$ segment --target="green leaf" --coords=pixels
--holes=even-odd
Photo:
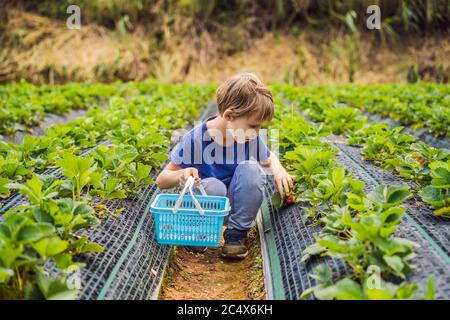
[[[0,284],[3,283],[7,282],[8,279],[14,276],[14,271],[11,269],[5,268],[0,266]]]
[[[345,253],[349,251],[350,249],[346,242],[334,236],[328,235],[329,236],[325,236],[322,238],[317,240],[317,244],[325,248],[331,252],[334,253]]]
[[[22,194],[26,195],[32,204],[39,204],[45,200],[55,197],[59,193],[56,191],[56,187],[64,182],[63,180],[56,180],[48,186],[44,186],[44,182],[37,175],[33,174],[33,175],[25,184],[13,183],[9,183],[7,186],[12,189],[17,189]]]
[[[372,191],[369,195],[369,199],[370,199],[381,208],[389,208],[400,204],[410,196],[409,188],[401,186],[392,186],[380,185]]]
[[[13,247],[13,246],[4,245],[0,247],[0,260],[6,268],[14,267],[14,263],[17,258],[22,254],[23,250],[24,250],[22,246]]]
[[[82,246],[81,252],[85,252],[85,253],[89,252],[92,253],[97,252],[95,253],[100,253],[104,252],[104,248],[99,244],[93,242],[89,242]]]
[[[321,264],[317,266],[316,266],[312,275],[311,273],[311,277],[317,280],[322,284],[327,285],[331,284],[332,279],[332,275],[331,270],[329,266],[325,264]]]
[[[335,186],[337,186],[341,185],[344,179],[345,175],[345,170],[343,167],[339,167],[332,170],[332,179]]]
[[[301,261],[303,262],[307,261],[310,257],[321,254],[322,253],[326,251],[326,248],[323,247],[316,243],[313,244],[305,248],[304,252],[303,250]]]
[[[405,200],[411,195],[408,189],[409,188],[403,187],[405,188],[398,188],[389,192],[389,195],[387,201],[392,204],[396,205],[401,203]]]
[[[277,192],[272,195],[272,203],[275,208],[281,208],[283,203],[283,200],[278,192]]]
[[[10,194],[10,189],[8,186],[11,180],[7,178],[3,177],[0,177],[0,198],[7,198]]]
[[[152,153],[152,158],[153,158],[159,161],[159,162],[163,162],[167,160],[168,159],[168,155],[166,154],[158,153],[154,153],[153,155]]]
[[[402,278],[405,278],[405,275],[403,274],[403,270],[405,266],[401,259],[397,256],[391,256],[385,255],[384,254],[383,259],[386,263],[394,272],[394,274],[395,274]]]
[[[366,292],[368,299],[373,300],[392,300],[393,298],[392,294],[387,290],[383,288],[374,289],[366,288]]]
[[[140,179],[144,179],[149,177],[150,176],[150,172],[152,168],[153,167],[140,163],[137,164],[137,168],[138,178]]]
[[[352,193],[346,193],[347,198],[346,203],[347,205],[356,210],[361,211],[367,208],[363,201],[363,197],[360,196]]]
[[[68,268],[72,265],[72,255],[68,253],[63,252],[52,256],[52,258],[55,262],[58,268],[59,268],[62,270],[64,270]]]
[[[432,186],[429,186],[422,188],[418,193],[422,200],[438,208],[445,205],[445,200],[446,198],[444,193],[442,189],[439,189]]]
[[[450,171],[445,168],[441,167],[436,169],[433,173],[432,185],[437,188],[450,188]]]
[[[357,193],[362,192],[365,186],[365,183],[362,181],[357,180],[349,179],[349,182],[351,186],[352,190],[352,192]]]
[[[53,217],[46,211],[48,210],[43,210],[42,208],[38,207],[34,208],[33,209],[33,215],[34,219],[38,222],[47,223],[51,225],[54,223]]]
[[[52,237],[50,238],[45,238],[37,242],[32,244],[32,247],[40,254],[43,259],[45,259],[48,257],[56,255],[64,251],[68,248],[68,241],[63,240],[58,237]]]
[[[312,287],[307,289],[302,292],[299,298],[301,300],[303,300],[307,298],[313,294],[318,288],[315,286],[316,287]]]
[[[335,295],[337,299],[346,300],[360,300],[364,299],[364,297],[362,289],[360,285],[354,281],[348,278],[345,278],[335,283],[336,291]]]
[[[34,283],[28,283],[25,288],[24,292],[24,296],[26,300],[43,300],[46,298],[40,290],[38,285]]]
[[[388,239],[380,237],[379,236],[376,240],[376,244],[379,249],[383,251],[386,255],[391,256],[398,253],[405,253],[412,250],[413,248],[417,247],[417,244],[411,241],[405,239],[399,238],[394,238],[392,237]]]
[[[94,187],[95,188],[99,188],[99,189],[103,187],[103,185],[102,181],[105,175],[101,170],[97,169],[96,171],[90,173],[88,181],[88,183]]]
[[[413,283],[409,284],[405,282],[402,282],[398,287],[397,285],[397,289],[395,293],[395,298],[398,299],[407,299],[414,298],[414,294],[417,292],[418,288],[417,284]]]
[[[434,214],[437,216],[441,216],[445,217],[450,218],[450,206],[446,206],[435,210]],[[449,204],[450,203],[450,199],[448,199]]]
[[[435,296],[435,279],[434,275],[431,275],[428,279],[427,284],[427,288],[425,296],[426,300],[434,300]]]
[[[74,207],[73,212],[76,215],[93,215],[95,212],[95,210],[90,206],[82,202],[73,202]]]
[[[27,225],[20,229],[20,230],[16,238],[16,242],[23,244],[27,244],[38,240],[45,236],[44,235],[44,234],[41,230],[37,225]]]
[[[67,285],[63,280],[56,278],[52,278],[40,272],[37,276],[36,282],[40,291],[44,297],[48,300],[73,300],[77,298],[78,294],[78,290],[69,289]]]
[[[53,224],[44,222],[39,222],[35,225],[39,227],[43,235],[44,236],[48,236],[52,235],[55,231],[55,228]]]

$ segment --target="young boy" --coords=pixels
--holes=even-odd
[[[224,233],[225,242],[221,252],[222,257],[232,259],[241,259],[247,257],[247,232],[251,227],[263,200],[263,187],[265,180],[265,175],[262,169],[258,164],[269,169],[274,176],[277,188],[282,196],[288,194],[293,185],[293,177],[287,173],[276,156],[268,150],[266,146],[259,136],[259,131],[262,123],[273,119],[274,107],[271,92],[266,88],[258,77],[251,73],[242,73],[232,77],[223,83],[218,89],[216,95],[218,107],[218,115],[208,119],[185,134],[180,142],[170,155],[170,162],[158,176],[156,182],[159,188],[171,188],[184,183],[189,176],[194,176],[196,187],[201,183],[208,195],[229,197],[231,208],[228,218],[228,223]],[[191,251],[200,252],[206,251],[206,247],[188,247]],[[253,158],[257,162],[248,162]]]

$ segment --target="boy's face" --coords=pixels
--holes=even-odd
[[[238,143],[244,143],[251,140],[256,139],[259,133],[262,123],[258,118],[258,116],[254,115],[246,116],[236,118],[230,118],[224,117],[227,121],[227,134],[233,137],[234,141]]]

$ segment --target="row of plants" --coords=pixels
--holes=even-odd
[[[278,130],[281,159],[288,171],[296,177],[296,183],[290,195],[291,200],[298,203],[306,213],[305,218],[310,225],[322,226],[320,232],[314,234],[315,243],[305,249],[301,260],[306,263],[314,256],[328,256],[345,260],[352,273],[339,279],[334,276],[331,269],[325,264],[318,265],[311,276],[316,280],[316,285],[302,292],[300,298],[306,298],[312,294],[319,299],[434,299],[434,278],[430,277],[424,294],[416,283],[407,283],[406,278],[415,269],[411,261],[415,256],[414,252],[417,245],[411,241],[394,235],[398,228],[406,209],[400,205],[411,196],[408,186],[392,186],[380,185],[368,194],[364,190],[366,185],[336,163],[337,148],[321,139],[331,133],[332,128],[328,124],[308,122],[280,99],[277,99],[277,110],[273,125]],[[284,202],[276,192],[272,200],[274,205],[280,207]]]
[[[390,128],[388,124],[382,123],[368,123],[367,118],[361,114],[361,110],[344,103],[336,102],[331,98],[323,96],[326,87],[321,88],[316,96],[304,95],[304,89],[291,86],[277,86],[273,89],[283,97],[290,100],[295,108],[299,110],[314,121],[328,126],[333,134],[345,136],[349,144],[362,146],[363,159],[373,161],[384,169],[390,169],[403,178],[413,182],[415,186],[413,191],[419,195],[424,202],[433,207],[435,215],[450,218],[450,151],[446,149],[440,149],[431,147],[410,134],[403,131],[403,127]],[[331,87],[330,91],[339,90],[335,87]]]
[[[445,84],[435,84],[423,82],[415,84],[393,84],[359,85],[355,84],[345,85],[326,85],[298,88],[294,91],[303,99],[309,99],[318,100],[327,105],[331,105],[337,102],[344,103],[368,113],[378,114],[383,117],[389,118],[402,125],[409,126],[415,131],[420,129],[424,129],[431,132],[438,137],[450,137],[450,86]]]
[[[74,299],[80,291],[69,283],[68,276],[85,265],[79,261],[79,256],[88,253],[101,253],[104,249],[97,243],[91,242],[87,236],[80,236],[80,231],[96,227],[104,216],[120,214],[121,209],[111,213],[101,201],[107,199],[121,199],[137,193],[143,186],[153,183],[150,171],[161,166],[167,158],[172,131],[184,126],[197,117],[202,105],[211,98],[213,91],[211,87],[184,85],[156,85],[151,96],[138,96],[128,100],[121,98],[114,99],[106,110],[94,106],[86,116],[65,125],[51,126],[43,137],[26,136],[22,145],[2,142],[0,152],[2,163],[0,173],[7,182],[2,185],[3,196],[16,190],[27,197],[27,203],[10,209],[3,215],[0,225],[0,298],[55,299]],[[65,179],[60,179],[53,175],[37,174],[38,169],[59,168]],[[55,265],[60,270],[58,277],[46,274],[45,265]],[[86,156],[79,156],[86,148],[93,148]],[[108,143],[99,145],[103,140]]]
[[[26,135],[20,145],[10,142],[0,141],[0,198],[6,198],[10,196],[11,190],[3,186],[10,182],[22,182],[29,178],[31,172],[53,167],[63,151],[79,156],[84,150],[96,146],[99,142],[109,139],[120,139],[126,136],[130,139],[134,139],[140,154],[144,154],[146,145],[151,137],[151,132],[147,135],[143,133],[133,138],[129,136],[138,132],[142,121],[147,118],[151,121],[172,124],[171,128],[182,127],[187,119],[182,115],[197,112],[199,103],[208,99],[212,94],[213,89],[209,87],[202,87],[178,85],[157,85],[155,82],[134,85],[142,92],[146,91],[152,96],[141,96],[128,100],[121,98],[115,98],[110,101],[110,105],[107,110],[94,105],[86,115],[67,124],[53,125],[41,136]],[[124,119],[128,119],[131,126],[125,130],[122,126]],[[180,117],[172,110],[180,108]]]
[[[40,124],[43,118],[48,114],[55,114],[60,115],[65,114],[73,110],[83,109],[87,109],[94,105],[102,103],[107,103],[112,96],[131,96],[148,92],[157,84],[153,81],[149,81],[138,83],[133,82],[125,83],[117,82],[113,84],[91,83],[70,83],[63,85],[47,85],[37,86],[22,80],[17,83],[13,83],[0,86],[0,133],[11,136],[18,131],[27,131],[32,132],[32,127]]]

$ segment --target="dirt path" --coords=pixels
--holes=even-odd
[[[214,248],[208,248],[207,252],[202,254],[189,252],[180,247],[175,248],[168,268],[160,295],[160,299],[165,300],[199,299],[218,300],[231,299],[229,300],[250,299],[260,300],[265,298],[261,256],[260,251],[259,237],[255,227],[249,234],[249,254],[246,259],[239,261],[230,261],[222,260],[220,256],[220,247]]]

